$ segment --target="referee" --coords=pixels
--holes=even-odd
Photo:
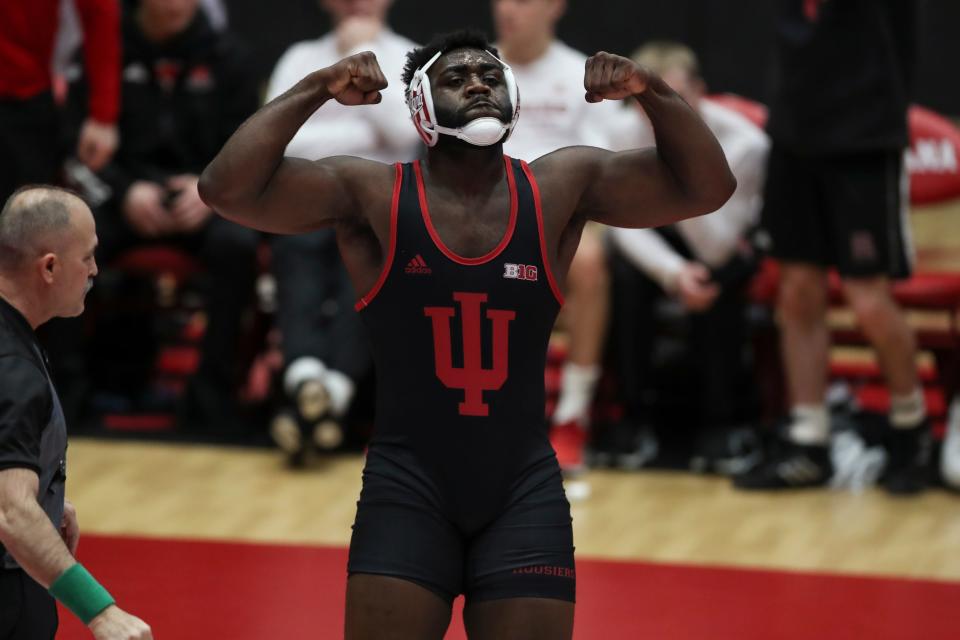
[[[83,621],[98,640],[141,640],[153,638],[148,625],[115,606],[112,598],[74,558],[79,538],[76,510],[65,499],[66,424],[34,330],[52,318],[78,316],[83,310],[85,297],[97,272],[94,253],[97,242],[94,220],[88,207],[78,197],[57,188],[38,186],[19,189],[7,201],[0,214],[0,640],[53,640],[58,624],[55,597]]]

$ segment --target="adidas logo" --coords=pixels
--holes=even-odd
[[[431,274],[432,270],[427,265],[420,254],[418,254],[410,260],[405,268],[405,273],[410,274]]]

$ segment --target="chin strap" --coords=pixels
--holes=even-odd
[[[484,117],[473,120],[460,128],[449,128],[438,125],[434,127],[435,131],[442,134],[453,136],[470,144],[483,147],[491,146],[505,139],[505,136],[509,135],[509,125],[493,117]]]

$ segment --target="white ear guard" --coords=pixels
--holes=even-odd
[[[440,133],[445,133],[459,137],[458,130],[452,130],[437,124],[430,82],[427,71],[444,52],[439,50],[428,62],[414,72],[409,85],[409,96],[407,102],[414,124],[419,134],[428,147],[436,146]],[[487,53],[501,64],[508,93],[511,104],[512,116],[511,122],[506,126],[507,134],[503,139],[504,143],[510,136],[519,117],[520,105],[519,94],[515,78],[510,66],[488,51]]]

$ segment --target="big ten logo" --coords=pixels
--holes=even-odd
[[[511,263],[504,263],[505,270],[503,276],[506,279],[513,279],[529,281],[537,281],[538,277],[538,270],[536,266],[532,265],[515,264]]]

